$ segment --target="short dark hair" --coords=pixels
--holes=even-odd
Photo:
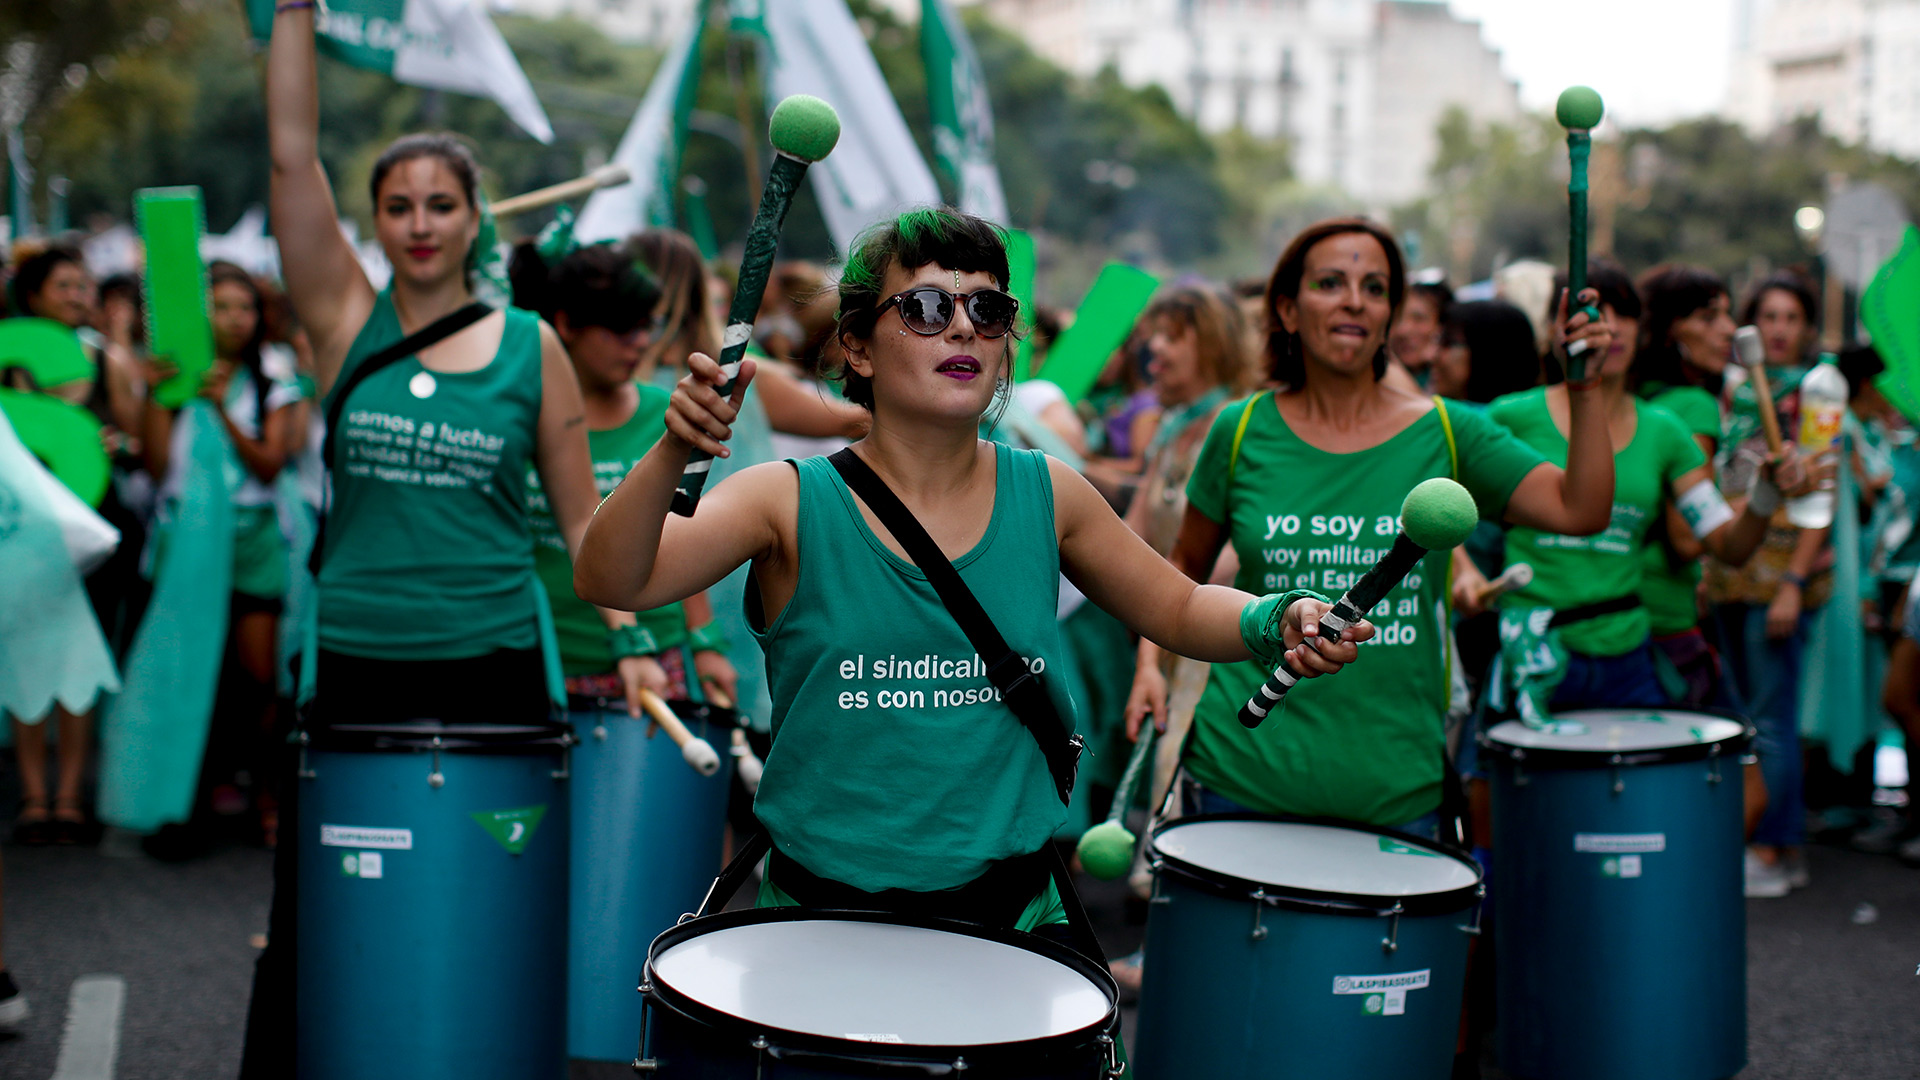
[[[1709,269],[1683,264],[1661,264],[1641,275],[1638,286],[1646,303],[1646,315],[1641,323],[1631,383],[1635,394],[1644,397],[1665,388],[1698,385],[1717,395],[1723,387],[1723,377],[1691,373],[1672,334],[1674,325],[1729,293],[1724,281]]]
[[[841,274],[839,285],[840,304],[836,331],[837,337],[870,338],[878,318],[887,271],[896,265],[911,271],[932,263],[959,272],[987,272],[1003,289],[1009,287],[1009,264],[1002,229],[983,219],[948,206],[915,208],[869,228],[857,238]],[[847,401],[873,411],[872,381],[843,364],[839,374]],[[1001,341],[1008,355],[1019,332],[1010,331]]]
[[[1282,297],[1297,301],[1304,274],[1306,259],[1314,246],[1326,239],[1352,233],[1364,233],[1376,239],[1384,249],[1389,267],[1389,311],[1398,312],[1407,291],[1405,265],[1397,240],[1387,228],[1363,217],[1329,219],[1312,225],[1297,235],[1284,251],[1269,278],[1264,300],[1267,323],[1267,357],[1271,379],[1294,389],[1305,384],[1305,362],[1298,335],[1286,330],[1277,313],[1277,300]],[[1384,376],[1388,363],[1388,351],[1384,341],[1373,362],[1375,380]],[[1387,329],[1391,330],[1391,313]]]
[[[1868,385],[1880,374],[1886,370],[1885,362],[1871,344],[1857,344],[1843,350],[1837,357],[1837,366],[1847,381],[1849,388],[1849,399],[1857,398]]]
[[[1741,308],[1739,317],[1740,325],[1751,325],[1757,321],[1759,308],[1766,294],[1771,291],[1781,291],[1792,295],[1800,304],[1809,327],[1817,326],[1822,312],[1820,300],[1815,284],[1800,272],[1789,269],[1772,272],[1751,287]]]
[[[1624,268],[1610,259],[1599,258],[1588,261],[1587,286],[1599,294],[1599,304],[1627,318],[1640,320],[1644,313],[1642,294]],[[1545,326],[1557,327],[1560,294],[1568,288],[1569,280],[1565,270],[1557,270],[1547,303]],[[1541,359],[1546,384],[1553,385],[1564,381],[1564,372],[1558,358],[1550,352]],[[1640,361],[1637,348],[1633,371],[1640,371]],[[1574,310],[1574,299],[1569,297],[1569,311]]]
[[[60,266],[71,264],[85,268],[84,258],[77,249],[63,245],[54,245],[19,262],[9,287],[16,307],[21,315],[38,315],[30,306],[31,299],[41,292],[46,283]]]
[[[1532,388],[1541,382],[1541,366],[1532,324],[1525,312],[1510,302],[1495,299],[1453,305],[1445,332],[1450,345],[1458,341],[1470,353],[1470,367],[1463,399],[1484,405],[1503,395]]]
[[[460,138],[448,133],[421,132],[404,135],[390,144],[374,163],[369,179],[369,198],[377,207],[383,182],[396,166],[406,161],[424,157],[438,158],[454,173],[470,206],[478,208],[479,167],[473,152]]]
[[[1435,305],[1439,316],[1444,322],[1454,304],[1454,292],[1442,277],[1437,280],[1414,281],[1408,285],[1408,297],[1418,296],[1431,300]]]
[[[656,283],[637,263],[627,244],[601,243],[579,247],[550,266],[531,239],[516,245],[509,267],[514,306],[535,312],[551,323],[563,311],[572,327],[600,326],[622,336],[650,322],[661,293]]]

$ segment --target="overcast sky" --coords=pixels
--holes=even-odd
[[[1547,110],[1566,86],[1583,82],[1599,91],[1609,108],[1610,116],[1630,125],[1647,125],[1719,111],[1724,103],[1733,44],[1735,0],[1608,0],[1604,4],[1574,0],[1449,0],[1459,17],[1482,20],[1484,39],[1501,52],[1504,71],[1518,80],[1526,107]]]

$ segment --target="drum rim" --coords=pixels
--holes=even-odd
[[[1155,868],[1215,896],[1236,901],[1257,900],[1266,906],[1309,913],[1377,918],[1396,913],[1405,916],[1456,914],[1478,904],[1484,893],[1484,875],[1471,856],[1446,843],[1394,829],[1332,818],[1247,812],[1187,815],[1158,824],[1150,834],[1148,848]],[[1474,873],[1473,884],[1438,892],[1403,895],[1384,895],[1321,891],[1257,881],[1204,867],[1158,849],[1160,835],[1184,826],[1221,821],[1252,821],[1270,823],[1312,825],[1373,834],[1418,846],[1463,865]]]
[[[1757,729],[1748,717],[1730,710],[1713,707],[1668,708],[1642,711],[1689,713],[1735,722],[1741,727],[1739,733],[1715,740],[1690,743],[1677,746],[1627,751],[1562,747],[1523,747],[1496,740],[1492,735],[1495,726],[1481,729],[1475,737],[1482,752],[1513,764],[1524,763],[1529,769],[1589,769],[1681,763],[1727,757],[1736,759],[1750,747],[1757,735]],[[1554,715],[1575,718],[1590,713],[1623,711],[1623,707],[1598,707],[1565,711]]]
[[[303,725],[295,738],[313,751],[412,753],[433,750],[481,754],[516,754],[557,753],[576,743],[571,724],[554,722],[507,724],[451,724],[435,720],[425,719],[396,723]]]
[[[965,1057],[972,1063],[992,1063],[1004,1055],[1009,1062],[1031,1061],[1037,1053],[1079,1049],[1095,1042],[1103,1035],[1117,1040],[1121,1018],[1118,987],[1109,969],[1071,948],[1034,934],[945,919],[907,917],[890,912],[780,907],[748,909],[686,919],[658,935],[649,946],[640,989],[647,999],[714,1030],[743,1032],[742,1046],[749,1046],[754,1038],[767,1039],[769,1055],[777,1058],[783,1049],[857,1063],[914,1062]],[[904,926],[953,933],[1037,953],[1070,968],[1097,986],[1108,1002],[1105,1015],[1095,1023],[1066,1032],[1026,1040],[950,1046],[923,1044],[878,1044],[785,1029],[727,1013],[687,995],[655,975],[655,965],[663,951],[696,937],[741,926],[800,921],[850,921]]]

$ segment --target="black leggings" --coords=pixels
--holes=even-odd
[[[318,656],[316,694],[308,722],[390,723],[424,719],[463,724],[482,723],[526,724],[547,716],[549,707],[542,659],[538,650],[503,650],[479,657],[440,661],[392,661],[363,658],[323,651]],[[277,774],[281,799],[268,944],[257,959],[240,1080],[291,1080],[295,1073],[297,975],[296,958],[299,822],[298,749],[290,746],[280,750]]]

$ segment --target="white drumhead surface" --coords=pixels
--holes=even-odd
[[[1327,893],[1373,896],[1411,896],[1445,892],[1473,886],[1479,880],[1476,872],[1459,860],[1378,834],[1332,826],[1253,820],[1225,820],[1176,825],[1161,832],[1153,841],[1154,850],[1203,869],[1262,884]]]
[[[1492,741],[1519,748],[1604,753],[1651,751],[1718,742],[1739,736],[1744,729],[1738,722],[1714,715],[1676,710],[1618,709],[1588,709],[1556,714],[1555,720],[1577,721],[1585,726],[1585,732],[1566,734],[1533,729],[1519,721],[1506,721],[1489,730],[1488,736]]]
[[[1108,1014],[1109,999],[1099,986],[1075,970],[1039,954],[989,940],[916,927],[840,920],[802,920],[742,925],[697,936],[666,949],[654,963],[655,978],[699,1003],[750,1022],[813,1035],[925,1046],[958,1046],[1015,1042],[1071,1032],[1098,1023]]]

